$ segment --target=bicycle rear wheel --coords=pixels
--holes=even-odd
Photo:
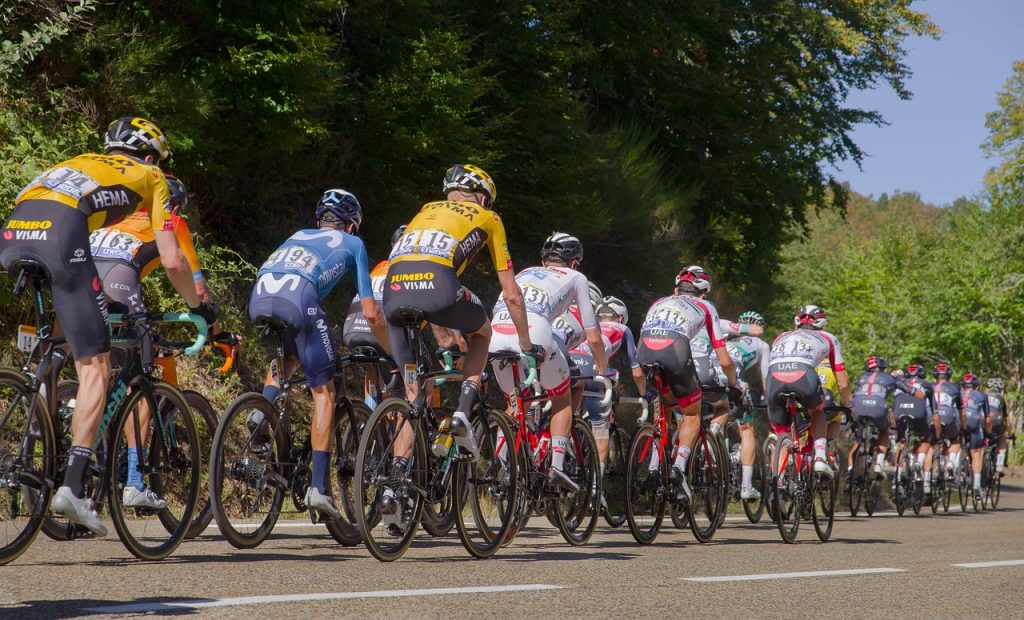
[[[198,437],[189,406],[178,390],[163,382],[154,382],[152,386],[152,400],[137,384],[120,409],[111,431],[112,443],[108,468],[111,481],[108,505],[114,525],[125,547],[140,560],[158,560],[168,557],[185,538],[191,526],[198,500],[201,473]],[[124,492],[128,487],[129,445],[126,434],[134,440],[138,437],[146,451],[139,451],[138,466],[141,471],[143,484],[166,503],[163,508],[140,508],[124,504]],[[137,436],[132,428],[139,428]]]
[[[836,483],[833,478],[821,473],[812,473],[812,519],[817,536],[821,542],[825,542],[830,538],[834,523],[836,496]]]
[[[501,412],[482,407],[478,411],[474,425],[480,451],[479,459],[458,460],[451,491],[454,506],[455,522],[459,537],[467,551],[476,558],[491,557],[505,542],[511,529],[516,525],[519,486],[518,461],[508,448],[507,438],[514,436],[507,417]]]
[[[254,548],[263,542],[273,529],[280,514],[285,495],[290,485],[281,476],[282,464],[289,448],[285,444],[285,431],[280,425],[276,408],[259,393],[251,392],[240,395],[229,405],[219,423],[211,446],[209,479],[211,506],[219,531],[232,546],[241,549]],[[260,420],[265,422],[261,425],[255,425]]]
[[[564,539],[575,547],[586,544],[592,535],[600,515],[601,485],[600,464],[597,448],[589,423],[579,418],[574,418],[570,439],[571,450],[566,455],[564,470],[579,487],[578,491],[556,501],[555,522]]]
[[[788,436],[784,436],[779,439],[773,455],[772,463],[774,494],[774,510],[776,517],[776,523],[783,541],[787,543],[794,543],[799,529],[802,509],[802,500],[797,470],[795,445],[792,438]]]
[[[372,411],[363,401],[349,401],[335,408],[334,435],[331,448],[330,469],[328,489],[341,515],[338,519],[326,519],[325,524],[329,533],[342,546],[353,546],[362,542],[356,522],[353,493],[355,466],[358,451],[360,435]]]
[[[752,485],[761,495],[759,499],[755,500],[742,500],[743,509],[750,523],[754,524],[758,524],[764,513],[767,499],[767,492],[765,482],[765,473],[766,469],[762,445],[755,444],[755,460],[753,466],[752,481]]]
[[[690,528],[695,538],[700,542],[707,542],[711,540],[719,527],[728,501],[726,490],[726,480],[728,473],[726,469],[727,458],[721,439],[712,433],[702,433],[698,438],[687,464],[687,473],[693,498],[687,507]]]
[[[32,543],[42,527],[48,508],[57,472],[57,445],[51,417],[42,398],[29,388],[28,376],[12,368],[0,368],[0,566],[18,558]]]
[[[968,498],[968,494],[971,493],[971,488],[969,483],[971,479],[971,471],[969,459],[966,456],[965,450],[961,450],[960,466],[957,473],[957,482],[958,498],[962,513],[967,511]]]
[[[639,428],[631,443],[627,465],[627,484],[628,500],[626,504],[628,522],[630,531],[635,540],[641,544],[650,544],[656,539],[665,515],[666,501],[665,496],[668,479],[666,457],[662,452],[656,427],[650,424],[645,424]]]
[[[769,435],[762,444],[763,462],[763,494],[765,506],[771,520],[776,522],[776,516],[774,511],[775,503],[774,497],[775,491],[775,476],[772,470],[774,456],[777,445],[777,438],[773,435]]]
[[[847,485],[846,485],[848,505],[851,517],[856,517],[860,509],[862,501],[865,495],[866,478],[869,474],[870,466],[869,462],[870,460],[864,449],[863,445],[858,445],[853,458],[853,467],[847,471]]]
[[[414,417],[412,406],[403,399],[390,397],[376,408],[366,423],[357,453],[355,479],[355,501],[357,524],[363,541],[373,556],[382,562],[400,559],[412,544],[422,515],[423,497],[418,489],[426,488],[428,460],[423,427]],[[398,466],[393,457],[393,448],[400,434],[412,433],[414,439],[404,468]],[[387,490],[388,514],[381,514],[381,503]]]
[[[627,520],[626,509],[627,495],[626,484],[627,480],[626,472],[630,442],[629,433],[624,429],[615,426],[609,437],[609,453],[601,483],[604,502],[602,513],[607,524],[613,528],[621,527]]]
[[[913,476],[908,452],[905,448],[901,447],[897,456],[894,483],[893,487],[894,493],[893,500],[898,516],[903,516],[913,488]]]

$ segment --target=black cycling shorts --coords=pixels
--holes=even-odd
[[[913,428],[919,439],[923,443],[931,443],[933,438],[934,431],[933,426],[928,420],[922,417],[917,417],[905,415],[899,417],[897,421],[897,428],[898,436],[900,441],[906,441],[907,428]]]
[[[948,424],[941,423],[940,419],[940,432],[935,441],[939,441],[942,439],[946,439],[953,443],[958,442],[960,438],[960,427],[959,422]]]
[[[395,361],[402,367],[415,361],[405,334],[405,326],[399,315],[399,309],[406,308],[419,311],[427,322],[459,331],[465,334],[477,332],[490,322],[489,312],[473,293],[461,285],[455,270],[429,261],[409,261],[391,264],[384,286],[383,297],[383,310],[388,323],[388,337]]]
[[[107,322],[107,305],[100,280],[89,249],[89,233],[87,217],[83,212],[55,201],[45,200],[28,200],[18,204],[0,232],[0,264],[15,278],[14,263],[21,259],[33,259],[43,264],[49,272],[54,312],[75,358],[80,361],[110,351],[110,340]]]
[[[375,349],[378,355],[384,355],[384,349],[372,332],[363,312],[361,300],[352,303],[347,314],[343,328],[343,340],[346,347],[350,350],[357,348],[366,347]]]
[[[789,427],[792,422],[791,415],[787,409],[784,396],[790,393],[794,394],[797,401],[807,410],[815,409],[823,403],[824,395],[817,372],[812,366],[799,364],[787,364],[785,368],[769,368],[769,372],[766,392],[769,420],[772,424]]]
[[[991,415],[990,414],[989,419],[991,423],[991,433],[995,435],[1000,436],[1006,433],[1005,415],[1001,414]]]
[[[133,315],[148,312],[143,298],[140,272],[134,264],[118,260],[107,260],[97,259],[95,263],[98,274],[103,284],[103,290],[109,303],[124,307],[116,309]]]
[[[680,407],[687,407],[700,400],[702,393],[692,357],[689,339],[685,335],[659,331],[641,332],[637,353],[638,360],[641,365],[659,364],[661,368],[661,379],[667,383],[662,389],[663,394],[671,392]]]
[[[881,432],[887,431],[890,426],[890,419],[888,413],[885,409],[878,411],[874,409],[870,409],[862,410],[855,402],[854,409],[857,414],[858,419],[871,419],[877,429]]]

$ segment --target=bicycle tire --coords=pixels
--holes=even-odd
[[[192,411],[200,446],[200,458],[208,460],[213,441],[213,437],[219,422],[219,415],[208,400],[197,391],[188,389],[181,392]],[[186,535],[186,539],[192,539],[203,533],[209,526],[213,519],[213,513],[209,493],[209,483],[200,486],[200,499],[191,525]],[[209,470],[208,462],[205,471],[208,475]]]
[[[961,512],[967,512],[968,495],[971,491],[969,482],[970,463],[969,452],[965,450],[961,449],[960,465],[957,474],[957,482],[958,500],[961,507]]]
[[[158,381],[152,384],[152,401],[137,384],[119,408],[111,429],[111,447],[108,463],[108,473],[111,478],[108,505],[112,521],[124,546],[137,558],[149,561],[161,560],[169,556],[187,536],[197,506],[201,475],[198,437],[189,406],[179,391],[169,384]],[[122,491],[127,484],[127,465],[124,470],[125,480],[121,478],[121,462],[127,463],[128,446],[125,437],[127,423],[139,424],[136,409],[144,401],[150,409],[149,435],[141,437],[148,449],[145,466],[144,481],[147,487],[163,499],[167,505],[161,509],[138,509],[123,505]],[[158,421],[163,422],[164,430],[159,428]],[[146,521],[146,516],[157,517]]]
[[[52,418],[43,399],[31,389],[28,376],[13,368],[0,368],[0,420],[5,421],[0,427],[0,454],[19,454],[15,459],[3,458],[0,474],[4,477],[14,476],[19,483],[0,491],[0,513],[4,516],[0,522],[0,565],[8,564],[22,555],[33,542],[42,528],[53,490],[52,481],[56,480],[58,459],[56,436],[52,424]],[[24,405],[34,396],[35,406],[30,415]],[[17,410],[24,410],[22,423],[14,419]],[[25,429],[29,429],[28,442],[23,441]],[[27,468],[24,454],[32,454]]]
[[[763,476],[765,508],[772,522],[776,522],[776,518],[774,510],[774,493],[775,489],[774,480],[774,474],[772,470],[772,465],[775,449],[777,445],[777,438],[771,435],[765,439],[762,445],[763,460]]]
[[[1001,478],[997,472],[994,477],[993,485],[990,498],[990,504],[992,509],[994,510],[998,509],[1001,491]]]
[[[220,533],[233,546],[240,549],[256,548],[269,536],[280,515],[288,485],[276,482],[286,453],[285,430],[279,425],[277,409],[260,393],[250,392],[239,396],[228,406],[220,420],[211,446],[209,478],[211,507]],[[246,418],[252,411],[262,414],[268,428],[275,431],[268,434],[266,442],[257,442],[252,431],[248,429]]]
[[[910,465],[906,449],[901,447],[898,451],[896,462],[897,463],[894,478],[894,495],[893,500],[898,516],[902,517],[904,514],[908,497],[909,496],[906,485],[906,481],[910,475]]]
[[[362,541],[356,522],[352,491],[354,483],[355,465],[361,432],[372,412],[368,406],[361,401],[348,400],[345,405],[335,408],[334,435],[332,443],[330,460],[331,466],[327,489],[339,510],[341,517],[325,520],[326,528],[335,541],[344,546],[356,546]],[[343,410],[347,406],[351,406],[351,419],[348,412]]]
[[[792,437],[787,435],[780,438],[774,451],[772,467],[773,475],[775,521],[783,541],[789,544],[795,542],[799,529],[802,510],[796,461],[796,450]]]
[[[821,542],[827,542],[832,534],[834,524],[836,497],[836,484],[834,478],[820,473],[812,473],[812,520],[816,534]]]
[[[720,524],[728,501],[727,490],[727,458],[721,438],[713,433],[705,433],[703,440],[700,434],[687,463],[687,472],[694,500],[687,505],[690,529],[696,539],[702,543],[710,541],[714,536]],[[699,518],[701,512],[696,510],[699,506],[706,518]]]
[[[534,511],[534,503],[531,497],[530,479],[536,472],[530,452],[527,447],[527,442],[524,437],[516,449],[517,463],[517,482],[518,486],[514,525],[510,529],[502,546],[508,546],[526,526]],[[514,435],[509,444],[514,446],[518,439],[518,435]]]
[[[627,498],[626,485],[626,469],[628,457],[628,452],[631,442],[629,434],[625,429],[615,426],[609,437],[609,453],[605,471],[602,478],[602,490],[605,504],[602,510],[605,522],[612,528],[618,528],[627,522],[626,507]]]
[[[915,516],[919,516],[923,506],[924,496],[923,485],[923,474],[921,465],[912,465],[913,484],[912,489],[912,508]]]
[[[657,537],[664,519],[666,506],[665,491],[668,485],[667,454],[662,454],[656,427],[652,424],[645,424],[638,429],[631,442],[627,467],[627,489],[630,495],[626,504],[629,531],[638,544],[651,544]],[[654,469],[649,467],[654,454],[658,460]]]
[[[755,524],[759,523],[765,511],[767,501],[767,494],[765,482],[765,469],[763,447],[755,442],[755,458],[753,466],[752,479],[752,485],[760,494],[760,498],[756,500],[741,500],[744,512],[751,524]]]
[[[600,463],[595,440],[588,422],[574,417],[570,440],[571,451],[567,452],[565,471],[581,488],[567,500],[556,500],[555,505],[559,508],[554,511],[556,525],[566,542],[574,546],[584,545],[590,540],[600,516],[601,502],[601,480]]]
[[[414,412],[409,402],[399,398],[389,398],[379,404],[366,423],[360,442],[356,463],[355,492],[357,524],[363,541],[370,553],[379,561],[390,562],[401,558],[412,544],[422,516],[423,497],[416,489],[425,489],[427,476],[427,451],[422,423],[412,417]],[[411,425],[414,438],[407,472],[393,471],[392,448],[396,434],[402,431],[407,423]],[[380,502],[386,488],[384,482],[396,492],[399,518],[386,524],[380,512]]]

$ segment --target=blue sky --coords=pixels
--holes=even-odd
[[[914,73],[907,85],[914,96],[910,101],[901,101],[886,83],[875,89],[851,94],[847,104],[861,108],[878,110],[890,124],[882,127],[860,126],[851,136],[866,154],[860,171],[853,161],[843,163],[835,174],[840,180],[849,181],[854,192],[876,196],[897,190],[917,192],[927,201],[942,205],[950,203],[959,197],[976,195],[982,190],[984,173],[996,163],[985,157],[980,148],[986,137],[985,115],[996,108],[996,95],[1009,77],[1013,60],[1024,60],[1024,0],[927,0],[913,4],[913,9],[927,13],[944,32],[939,40],[916,37],[904,42],[908,55],[905,61]]]

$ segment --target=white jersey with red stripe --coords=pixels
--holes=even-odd
[[[573,303],[566,312],[551,321],[552,333],[564,343],[568,350],[576,349],[585,339],[585,335],[580,316],[579,306]]]
[[[700,298],[683,295],[675,295],[662,298],[654,302],[647,313],[640,334],[662,335],[677,334],[685,336],[691,341],[699,334],[705,331],[714,349],[725,345],[720,319],[717,310],[711,302]]]
[[[845,371],[845,364],[838,339],[830,333],[825,331],[805,329],[799,329],[782,333],[773,342],[770,353],[769,366],[774,367],[786,364],[798,363],[816,367],[823,361],[827,360],[834,372]]]
[[[584,329],[598,326],[593,308],[589,302],[589,284],[587,278],[580,272],[564,267],[548,267],[540,266],[527,268],[516,275],[516,281],[521,289],[527,312],[545,318],[550,322],[569,311],[570,306],[582,301],[586,302],[577,310],[580,323]],[[493,310],[495,315],[507,310],[504,298],[500,296]]]

